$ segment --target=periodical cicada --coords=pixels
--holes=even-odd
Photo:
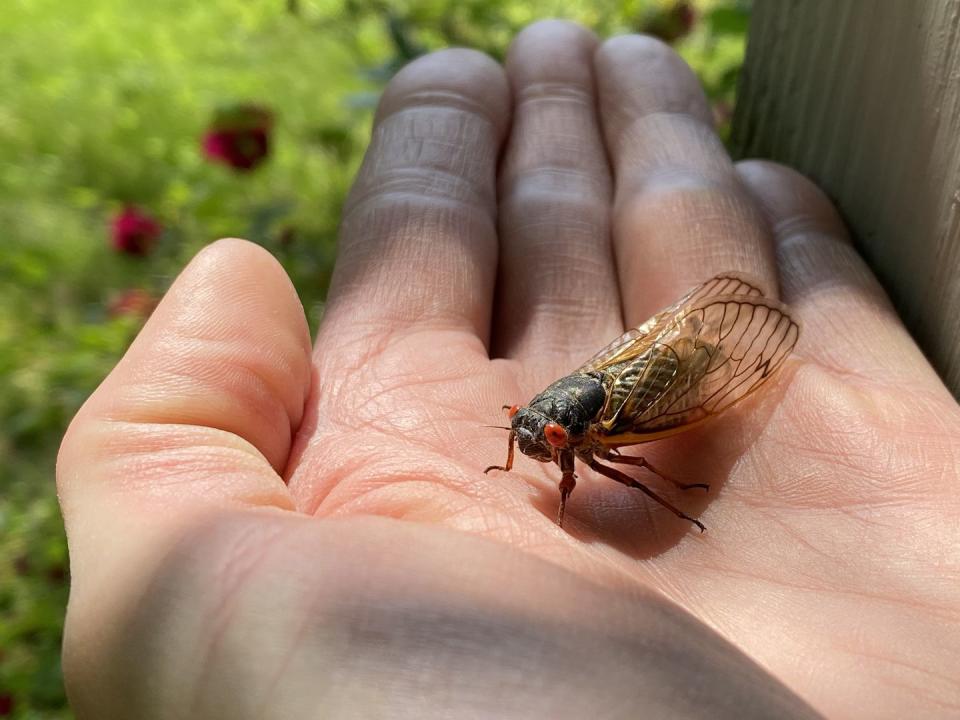
[[[685,490],[696,486],[708,490],[708,484],[681,484],[662,474],[643,458],[620,455],[617,448],[658,440],[689,429],[718,414],[754,391],[778,369],[798,341],[799,327],[782,304],[766,297],[755,282],[736,273],[723,273],[692,289],[678,302],[616,339],[581,367],[547,387],[525,406],[508,406],[511,424],[506,465],[489,467],[483,472],[512,469],[515,443],[524,454],[542,462],[557,462],[562,474],[557,522],[562,527],[565,505],[576,484],[575,459],[610,479],[639,490],[703,531],[705,527],[634,478],[596,459],[641,467]]]

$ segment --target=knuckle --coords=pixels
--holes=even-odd
[[[751,160],[738,162],[735,169],[751,193],[760,203],[775,229],[778,237],[784,234],[787,228],[793,231],[798,227],[807,226],[840,238],[846,238],[845,227],[832,202],[823,190],[810,179],[796,170],[772,161]]]
[[[384,212],[395,212],[408,217],[413,208],[419,208],[420,212],[446,211],[478,211],[488,214],[493,203],[492,190],[486,183],[442,168],[426,168],[411,165],[383,171],[365,183],[362,188],[352,193],[344,207],[343,223],[353,222],[356,218]]]
[[[743,232],[759,223],[747,196],[736,184],[721,180],[708,178],[693,172],[678,170],[668,174],[664,173],[636,188],[631,192],[622,194],[617,198],[614,211],[615,222],[631,225],[676,226],[696,219],[699,223],[729,225],[732,233],[735,226],[738,232]]]
[[[607,194],[604,189],[597,186],[593,179],[581,172],[571,174],[564,182],[565,186],[561,189],[555,186],[554,181],[541,174],[529,176],[523,180],[515,181],[510,193],[503,199],[501,210],[505,218],[523,226],[546,220],[550,226],[587,226],[594,228],[605,225],[607,202]]]

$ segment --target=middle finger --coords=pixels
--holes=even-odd
[[[623,331],[609,232],[611,182],[597,117],[592,67],[596,38],[583,27],[563,21],[542,21],[525,29],[512,44],[506,66],[514,97],[514,120],[500,178],[500,275],[498,279],[495,354],[516,358],[555,356],[565,363],[586,358],[595,348]]]

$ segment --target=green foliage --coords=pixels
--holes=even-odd
[[[418,54],[449,45],[472,46],[501,58],[513,34],[540,17],[557,16],[580,20],[602,35],[676,25],[674,0],[403,0],[222,0],[131,3],[120,0],[5,0],[0,29],[0,347],[0,611],[0,712],[12,700],[15,719],[68,718],[59,667],[60,634],[67,591],[66,548],[52,481],[57,445],[71,416],[118,359],[142,323],[142,315],[110,312],[120,292],[137,287],[159,298],[176,273],[199,248],[218,236],[241,236],[265,245],[283,262],[301,295],[312,327],[318,322],[335,252],[335,233],[343,197],[361,158],[378,92],[398,68]],[[709,96],[721,107],[732,106],[735,78],[743,56],[747,8],[736,0],[699,0],[690,31],[675,44],[704,81]],[[270,108],[275,116],[270,157],[262,167],[243,175],[204,160],[199,141],[218,106],[247,100]],[[142,258],[120,255],[109,246],[109,219],[128,202],[154,215],[166,228],[152,253]]]

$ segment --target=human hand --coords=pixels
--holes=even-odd
[[[580,28],[550,21],[520,34],[504,69],[472,51],[448,51],[422,58],[401,71],[384,93],[368,154],[344,212],[340,252],[323,322],[312,353],[302,311],[286,276],[265,252],[240,241],[221,241],[199,255],[175,283],[126,356],[79,413],[62,446],[57,474],[70,543],[73,582],[63,656],[71,699],[80,718],[505,717],[635,717],[640,706],[653,716],[805,716],[804,706],[707,629],[715,630],[823,713],[845,717],[937,717],[957,710],[959,637],[946,633],[960,606],[957,479],[958,408],[903,328],[821,193],[792,171],[767,163],[731,164],[711,128],[710,111],[691,72],[667,47],[648,38],[620,37],[601,45]],[[521,403],[696,283],[722,270],[743,270],[775,289],[805,326],[794,360],[755,397],[700,428],[642,449],[644,455],[682,481],[711,483],[709,495],[665,493],[709,527],[704,536],[635,492],[583,471],[562,529],[555,526],[558,470],[519,456],[511,474],[482,474],[483,467],[504,460],[505,434],[481,426],[501,422],[500,405]]]

